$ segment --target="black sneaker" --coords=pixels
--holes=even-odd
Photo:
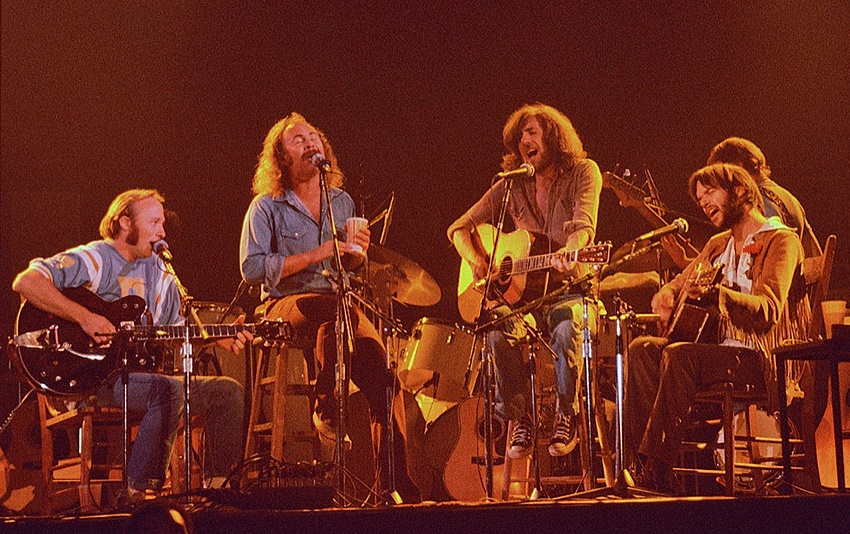
[[[511,436],[510,445],[507,454],[511,459],[518,459],[526,457],[532,452],[534,438],[534,434],[531,423],[527,418],[523,418],[514,422],[513,430]]]
[[[569,415],[562,415],[558,413],[555,417],[554,429],[549,444],[549,455],[555,457],[564,456],[570,453],[575,447],[577,443],[577,434],[575,420],[575,416]]]

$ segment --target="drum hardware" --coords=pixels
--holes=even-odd
[[[418,306],[431,306],[437,304],[441,298],[441,291],[439,285],[421,266],[398,253],[380,245],[372,244],[369,248],[368,257],[367,278],[371,283],[375,299],[390,298],[403,304]]]

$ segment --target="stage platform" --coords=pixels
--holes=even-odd
[[[356,532],[381,533],[509,533],[548,532],[613,533],[678,532],[807,533],[829,533],[850,532],[850,494],[809,496],[649,498],[624,499],[613,497],[574,500],[476,503],[431,503],[363,508],[332,508],[309,510],[241,510],[219,504],[196,507],[188,513],[195,533],[271,532],[339,534]],[[130,513],[77,517],[27,517],[5,518],[0,525],[0,532],[112,533],[124,531],[130,520]]]

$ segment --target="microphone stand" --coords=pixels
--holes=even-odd
[[[616,313],[613,319],[616,326],[615,348],[616,356],[616,435],[615,481],[612,486],[582,492],[567,496],[569,498],[594,498],[606,496],[616,496],[622,498],[628,498],[662,496],[663,494],[636,487],[632,476],[625,465],[624,418],[625,364],[622,322],[631,323],[638,318],[619,297],[614,297]]]
[[[200,337],[205,340],[210,337],[193,305],[193,299],[177,276],[170,259],[166,259],[165,254],[161,254],[160,257],[166,270],[174,279],[181,301],[180,314],[186,318],[185,334],[181,349],[184,384],[183,392],[184,400],[184,461],[185,477],[184,483],[187,505],[190,501],[192,454],[192,439],[190,400],[191,378],[193,371],[191,323],[198,325]]]
[[[337,285],[337,310],[335,322],[336,356],[335,374],[336,378],[336,388],[338,399],[338,419],[336,439],[336,451],[338,467],[337,482],[343,506],[347,505],[347,499],[345,495],[346,467],[344,444],[344,437],[347,435],[345,417],[347,413],[347,366],[346,357],[354,353],[354,335],[348,301],[349,295],[353,294],[347,274],[343,267],[341,254],[339,246],[339,237],[335,222],[326,175],[330,170],[328,165],[316,165],[319,169],[321,193],[325,201],[327,209],[327,216],[332,235],[334,263],[336,267],[339,278]]]
[[[400,322],[392,316],[392,300],[390,300],[390,313],[386,314],[357,293],[353,291],[348,295],[351,299],[355,300],[372,312],[383,324],[386,364],[390,383],[386,389],[386,407],[388,422],[385,430],[387,454],[387,478],[387,488],[382,488],[382,497],[385,504],[402,504],[403,500],[395,487],[395,459],[394,400],[397,392],[395,379],[397,363],[395,359],[396,354],[390,350],[389,338],[393,335],[388,332],[407,334]]]
[[[483,339],[481,349],[484,397],[484,423],[483,428],[485,443],[485,490],[487,499],[493,499],[493,469],[494,465],[492,435],[492,425],[494,394],[494,378],[493,356],[486,339]],[[482,337],[486,337],[486,333],[480,325],[484,323],[488,297],[491,291],[494,277],[489,275],[495,270],[496,256],[512,189],[513,181],[512,176],[506,175],[503,178],[505,182],[504,193],[500,207],[492,249],[488,263],[487,276],[474,332],[476,336],[484,332]],[[469,380],[475,356],[476,343],[473,342],[467,367],[465,383]]]

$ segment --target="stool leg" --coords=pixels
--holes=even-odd
[[[725,470],[726,494],[730,496],[734,494],[734,447],[733,408],[731,395],[728,391],[724,393],[723,404],[724,449],[725,459]]]
[[[91,475],[93,439],[93,422],[91,414],[86,414],[82,421],[80,456],[80,482],[78,488],[81,510],[86,511],[93,509],[91,489]]]
[[[271,450],[271,457],[278,461],[283,461],[284,453],[284,427],[286,411],[286,405],[288,374],[288,346],[284,344],[280,346],[275,367],[275,377],[273,401],[273,414]]]
[[[503,469],[502,494],[502,501],[509,501],[511,496],[512,471],[513,465],[513,459],[509,456],[508,452],[510,449],[510,437],[513,431],[514,423],[513,421],[509,421],[507,426],[506,447],[506,451]]]

